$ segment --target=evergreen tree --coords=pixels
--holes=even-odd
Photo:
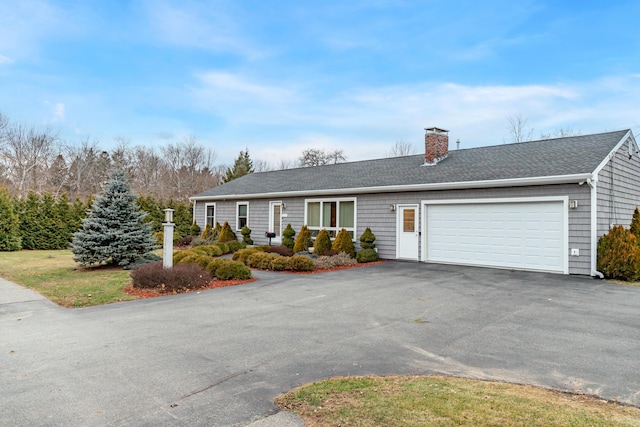
[[[0,188],[0,251],[15,251],[21,249],[21,242],[19,226],[19,218],[14,209],[13,202],[7,190],[3,188]]]
[[[57,227],[59,229],[58,238],[56,244],[56,248],[60,249],[64,249],[68,248],[72,238],[73,233],[77,230],[75,218],[73,216],[73,211],[66,193],[63,193],[57,200],[55,204]]]
[[[636,207],[633,214],[631,223],[630,228],[631,233],[637,237],[638,238],[640,238],[640,211],[638,207],[636,205]]]
[[[243,151],[241,150],[239,155],[234,164],[233,168],[227,169],[226,175],[222,182],[226,183],[243,176],[254,172],[253,163],[249,155],[248,149]]]
[[[37,214],[38,222],[37,227],[38,231],[35,237],[35,249],[60,249],[60,241],[66,225],[60,223],[55,201],[53,197],[50,193],[46,193],[41,196]],[[66,247],[66,244],[61,247]]]
[[[136,261],[141,257],[155,248],[155,243],[150,224],[144,222],[145,214],[136,204],[136,198],[124,173],[119,170],[114,170],[111,175],[110,179],[103,193],[95,199],[88,217],[84,221],[81,229],[74,233],[71,249],[74,254],[74,260],[82,266],[98,264],[114,264],[125,266]]]
[[[19,222],[19,227],[22,244],[22,248],[30,250],[38,249],[39,235],[41,230],[40,225],[40,198],[36,193],[31,191],[28,195],[26,199],[17,204],[18,208]]]

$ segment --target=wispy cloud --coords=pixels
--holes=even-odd
[[[11,64],[15,62],[13,59],[7,56],[0,54],[0,65],[5,64]]]

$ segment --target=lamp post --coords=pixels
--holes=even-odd
[[[173,241],[174,223],[172,222],[174,209],[166,208],[168,209],[164,209],[165,217],[163,224],[163,268],[168,269],[172,268],[173,264]]]

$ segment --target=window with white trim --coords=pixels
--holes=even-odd
[[[343,199],[310,199],[305,201],[305,222],[311,233],[315,237],[320,230],[326,229],[333,239],[341,228],[345,228],[353,238],[355,234],[356,220],[356,198],[345,198]]]
[[[248,202],[238,202],[236,208],[236,230],[238,231],[242,229],[243,227],[248,225],[249,213],[249,206]]]
[[[207,224],[208,225],[213,228],[215,225],[216,218],[215,213],[215,207],[216,209],[215,203],[208,203],[206,204],[205,205],[205,228]]]

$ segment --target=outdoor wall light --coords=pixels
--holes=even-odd
[[[392,212],[393,212],[397,209],[396,208],[395,204],[390,204],[389,206],[389,210]]]
[[[283,210],[286,209],[286,203],[283,202],[282,204],[282,208]]]

